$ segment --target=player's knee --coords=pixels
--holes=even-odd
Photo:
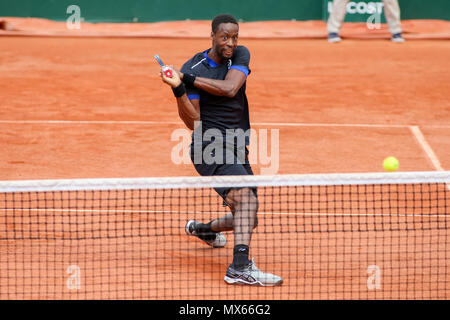
[[[243,188],[241,189],[232,189],[228,194],[226,201],[230,208],[234,211],[240,207],[245,205],[254,208],[254,207],[258,207],[257,199],[255,195],[251,189],[247,188]]]
[[[257,210],[258,212],[259,203],[258,199],[252,189],[246,188],[241,189],[233,190],[232,194],[227,199],[230,208],[233,216],[235,215],[236,211],[242,212],[248,218],[250,223],[249,227],[254,230],[258,225]]]
[[[250,211],[255,212],[258,210],[259,204],[258,199],[255,195],[252,190],[248,188],[244,188],[241,192],[240,199],[240,205],[242,206],[244,205],[248,207]]]

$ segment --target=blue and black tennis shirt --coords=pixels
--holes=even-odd
[[[186,86],[187,97],[191,100],[196,99],[200,99],[200,118],[203,132],[211,128],[219,129],[225,135],[227,129],[241,129],[246,132],[250,128],[248,102],[246,95],[246,83],[244,83],[235,96],[231,98],[223,96],[216,96],[192,86]],[[224,80],[227,74],[229,69],[236,69],[248,76],[251,72],[249,67],[250,57],[250,51],[244,46],[237,46],[235,50],[232,58],[228,60],[226,64],[218,64],[208,57],[209,49],[196,54],[182,66],[181,72],[201,77],[219,80]]]

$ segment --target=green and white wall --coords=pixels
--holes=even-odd
[[[66,10],[72,5],[78,6],[85,21],[92,22],[147,22],[181,20],[189,19],[194,20],[209,20],[219,13],[228,13],[232,14],[242,21],[285,20],[326,20],[328,16],[328,8],[332,0],[0,0],[0,16],[27,17],[36,17],[62,21],[67,19],[70,14]],[[412,19],[435,19],[450,20],[450,0],[399,0],[403,20]],[[346,21],[365,21],[373,12],[373,8],[381,8],[380,0],[365,1],[361,0],[349,1]]]

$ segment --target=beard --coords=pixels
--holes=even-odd
[[[234,50],[231,50],[231,54],[229,55],[228,55],[224,52],[229,50],[227,49],[223,48],[225,49],[220,50],[220,54],[221,58],[226,59],[224,60],[231,59],[234,53]]]

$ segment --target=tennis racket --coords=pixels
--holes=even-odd
[[[162,71],[163,71],[166,77],[171,78],[172,78],[172,70],[163,63],[158,54],[157,53],[154,57],[160,65],[162,67]]]

